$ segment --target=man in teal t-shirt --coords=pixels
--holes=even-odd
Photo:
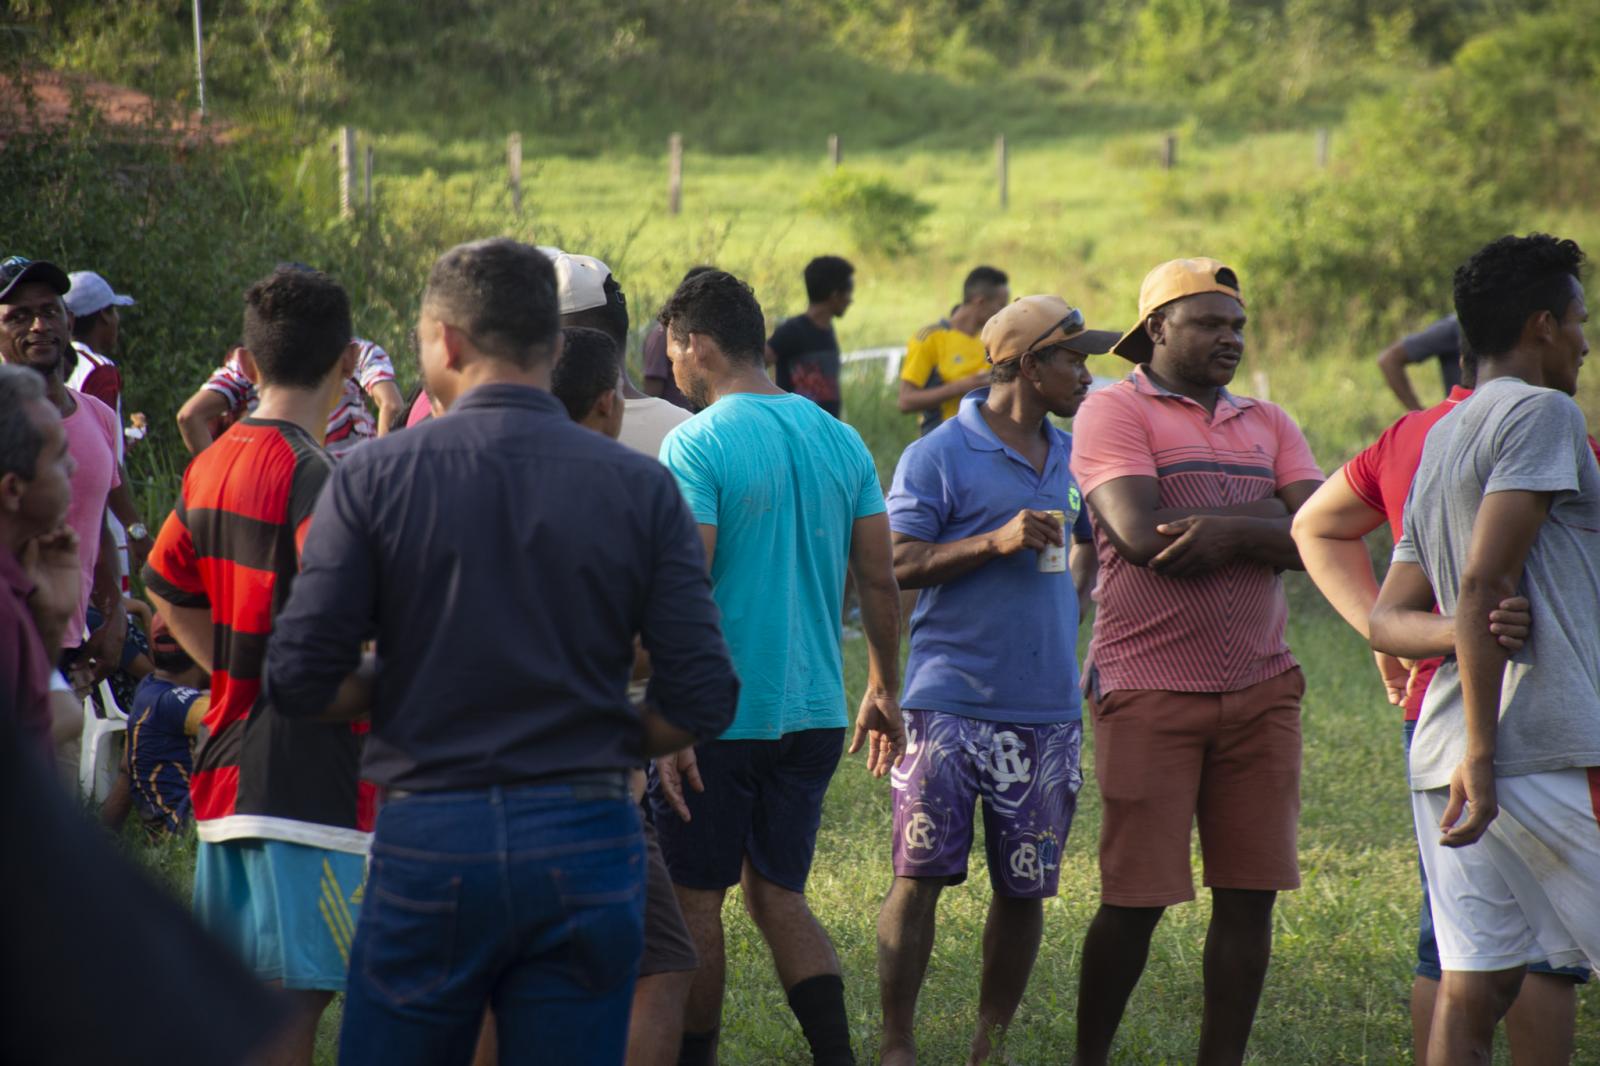
[[[807,398],[782,392],[767,376],[763,365],[764,317],[748,285],[717,270],[685,280],[661,313],[677,384],[702,411],[668,435],[660,457],[675,475],[703,536],[724,633],[742,683],[734,724],[719,738],[658,764],[650,790],[662,848],[701,960],[687,1014],[681,1062],[714,1062],[724,980],[721,905],[728,889],[742,880],[748,908],[769,946],[790,1004],[819,1064],[853,1063],[838,959],[804,898],[824,796],[841,754],[847,720],[839,623],[847,568],[857,584],[868,643],[869,677],[850,751],[868,740],[868,768],[882,776],[905,750],[898,700],[899,608],[885,504],[873,462],[858,434]],[[703,782],[703,791],[683,790],[683,779]]]

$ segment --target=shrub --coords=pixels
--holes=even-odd
[[[804,205],[809,210],[835,220],[843,225],[857,246],[864,252],[883,254],[893,258],[908,254],[916,249],[920,225],[933,208],[883,176],[868,176],[842,167],[827,174],[805,198]]]

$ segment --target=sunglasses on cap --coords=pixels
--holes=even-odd
[[[1083,332],[1085,328],[1085,319],[1080,309],[1071,308],[1068,314],[1037,337],[1025,348],[1023,354],[1034,351],[1041,343],[1058,331],[1065,333],[1068,337]]]

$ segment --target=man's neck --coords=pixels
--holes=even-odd
[[[64,381],[59,363],[56,370],[44,376],[47,397],[64,418],[74,413],[77,407],[77,403]]]
[[[1503,378],[1517,378],[1530,385],[1545,387],[1542,360],[1537,353],[1516,349],[1494,357],[1479,357],[1476,387],[1480,388],[1492,380]]]
[[[784,391],[776,386],[768,376],[762,365],[733,364],[725,373],[709,382],[713,401],[735,394],[781,395]]]
[[[26,531],[18,524],[10,518],[5,516],[0,516],[0,546],[9,551],[12,556],[19,559],[25,545],[30,538]]]
[[[452,408],[469,392],[481,386],[492,385],[509,385],[532,388],[549,391],[552,366],[549,361],[542,361],[529,368],[521,368],[505,360],[483,357],[466,364],[459,373],[458,386],[450,404]]]
[[[288,422],[298,426],[320,444],[325,440],[331,406],[325,388],[306,389],[285,386],[261,384],[258,388],[259,403],[250,416],[257,419]]]
[[[981,332],[981,325],[978,320],[979,312],[977,308],[971,304],[963,303],[950,316],[949,321],[952,327],[961,332],[974,337]]]
[[[830,329],[834,315],[830,307],[824,304],[811,304],[805,313],[805,317],[820,329]]]
[[[1154,383],[1170,392],[1192,399],[1201,405],[1209,412],[1214,412],[1221,391],[1220,387],[1212,385],[1200,385],[1185,381],[1176,375],[1159,371],[1153,362],[1145,364],[1146,372]]]
[[[979,408],[991,428],[1004,441],[1026,442],[1040,436],[1047,412],[1036,396],[1012,385],[991,385],[989,395]]]

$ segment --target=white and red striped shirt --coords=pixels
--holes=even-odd
[[[1100,570],[1090,659],[1098,692],[1138,689],[1186,692],[1233,692],[1271,678],[1297,665],[1285,641],[1287,606],[1279,573],[1269,564],[1240,558],[1201,576],[1171,578],[1128,562],[1117,553],[1100,522],[1095,525]],[[1292,419],[1275,404],[1221,392],[1213,414],[1196,402],[1153,383],[1141,365],[1123,381],[1089,395],[1074,419],[1071,467],[1086,497],[1107,482],[1131,475],[1158,479],[1160,508],[1211,508],[1265,500],[1292,483],[1324,478],[1304,438]]]
[[[329,416],[324,448],[337,459],[360,443],[376,436],[376,423],[366,405],[365,395],[382,382],[396,380],[389,354],[373,342],[357,338],[360,355],[354,374],[345,382],[340,402]],[[230,421],[253,409],[257,401],[255,389],[234,357],[214,371],[203,387],[220,394],[227,400]]]

